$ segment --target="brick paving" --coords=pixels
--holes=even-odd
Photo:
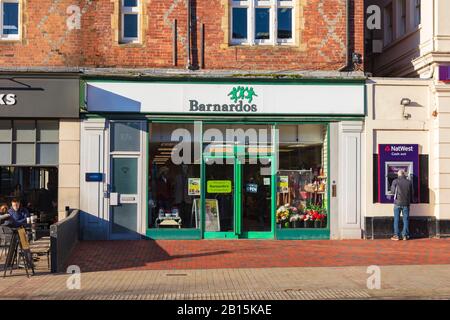
[[[68,290],[66,284],[70,274],[49,274],[44,257],[38,263],[36,276],[27,279],[23,270],[16,270],[5,278],[0,277],[0,299],[18,299],[155,300],[211,300],[261,300],[375,299],[417,298],[422,299],[450,299],[450,239],[424,239],[405,242],[394,242],[387,240],[363,241],[130,241],[84,242],[79,244],[72,255],[70,263],[79,265],[81,269],[81,290]],[[368,265],[378,265],[381,269],[381,290],[368,290],[367,285]]]
[[[66,284],[70,275],[41,273],[29,279],[17,273],[13,277],[0,278],[0,299],[32,299],[49,300],[60,299],[75,300],[179,300],[183,299],[194,300],[257,300],[261,299],[274,300],[376,299],[414,298],[429,299],[442,299],[450,297],[450,265],[428,265],[426,266],[384,266],[380,268],[381,290],[369,290],[366,285],[368,276],[366,266],[356,267],[277,268],[237,269],[167,270],[113,271],[87,272],[80,275],[80,290],[68,290]]]
[[[371,240],[305,241],[227,240],[176,241],[170,240],[150,241],[146,240],[138,241],[85,241],[80,243],[74,251],[69,261],[68,265],[78,265],[83,272],[118,270],[158,270],[252,268],[321,267],[359,266],[378,265],[423,265],[450,264],[450,239],[419,239],[409,241]]]

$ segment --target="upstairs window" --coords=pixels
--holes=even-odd
[[[0,0],[0,38],[3,40],[18,40],[20,37],[20,9],[19,0]]]
[[[272,0],[231,0],[231,44],[255,45],[262,44],[274,45],[277,44],[290,44],[294,43],[294,21],[294,0],[288,0],[278,1]]]
[[[400,0],[399,5],[399,21],[400,19],[399,27],[399,36],[401,36],[405,34],[407,30],[407,4],[406,0]]]
[[[386,45],[390,44],[393,40],[393,7],[391,2],[390,4],[385,7],[384,12],[384,27],[385,25],[384,32],[384,45]]]
[[[414,11],[415,13],[414,18],[415,26],[419,26],[421,23],[421,0],[414,0],[415,8],[414,6]]]
[[[140,40],[140,4],[141,0],[121,0],[121,43],[138,43]]]

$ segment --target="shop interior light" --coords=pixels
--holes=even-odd
[[[292,145],[289,145],[288,148],[303,148],[309,146],[306,144],[296,144]]]
[[[158,151],[162,152],[167,151],[171,151],[175,149],[172,148],[158,148]]]
[[[308,147],[319,146],[322,144],[320,143],[302,143],[300,144],[295,144],[287,146],[289,148],[303,148]]]

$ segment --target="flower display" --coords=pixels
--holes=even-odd
[[[281,223],[286,222],[289,218],[290,213],[288,207],[288,205],[284,205],[279,208],[278,209],[276,213],[276,221],[278,224]]]
[[[299,207],[293,206],[289,204],[284,204],[277,209],[276,214],[276,223],[280,225],[285,228],[291,227],[296,228],[301,227],[297,224],[304,221],[306,229],[306,223],[308,223],[308,228],[314,226],[310,223],[313,223],[316,225],[316,220],[318,225],[323,226],[323,222],[325,222],[327,216],[325,209],[320,206],[308,204],[307,206],[299,205]]]

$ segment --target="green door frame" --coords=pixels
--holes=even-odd
[[[244,146],[235,146],[234,149],[233,154],[226,154],[218,156],[209,154],[207,153],[203,154],[202,169],[202,176],[205,177],[206,167],[206,159],[234,159],[233,165],[234,171],[234,214],[234,230],[231,232],[217,232],[205,231],[205,210],[207,183],[206,178],[203,179],[202,184],[202,190],[206,190],[202,193],[201,208],[202,206],[203,236],[204,239],[275,239],[275,206],[276,178],[274,162],[274,153],[268,156],[252,155],[248,155],[238,152]],[[250,231],[242,232],[242,167],[246,164],[236,155],[243,155],[246,157],[260,159],[268,159],[271,164],[271,211],[270,215],[271,219],[271,231],[260,232],[256,231]]]

